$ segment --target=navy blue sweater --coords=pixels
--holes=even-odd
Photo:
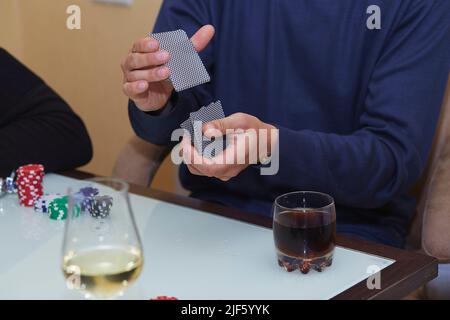
[[[264,215],[270,215],[272,202],[277,195],[294,190],[315,190],[331,194],[337,202],[338,231],[397,246],[401,246],[414,211],[415,201],[407,192],[418,179],[426,163],[440,110],[450,65],[450,0],[165,0],[155,27],[156,32],[183,29],[191,36],[204,24],[214,24],[217,32],[212,42],[201,55],[212,77],[212,83],[179,93],[174,107],[161,115],[141,112],[131,101],[129,107],[131,122],[138,135],[156,144],[170,145],[170,135],[192,111],[220,98],[227,116],[236,112],[248,113],[280,128],[280,170],[276,176],[260,176],[258,167],[250,167],[237,177],[226,183],[216,179],[191,175],[184,165],[180,170],[181,181],[194,197],[221,203]],[[370,30],[365,24],[368,18],[367,7],[377,4],[381,10],[381,30]]]

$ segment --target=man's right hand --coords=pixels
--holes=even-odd
[[[165,65],[170,59],[170,54],[166,51],[160,50],[158,40],[148,37],[139,40],[135,42],[130,52],[124,60],[121,65],[124,77],[123,82],[123,91],[130,99],[134,101],[137,107],[143,111],[156,111],[163,108],[167,103],[173,91],[173,87],[168,80],[171,71]],[[214,27],[210,25],[205,25],[197,31],[191,40],[198,53],[206,47],[213,37],[215,32]]]

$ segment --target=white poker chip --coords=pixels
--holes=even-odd
[[[48,213],[49,211],[49,207],[52,201],[56,199],[61,197],[61,195],[59,194],[45,194],[36,201],[34,208],[36,212],[43,213]]]

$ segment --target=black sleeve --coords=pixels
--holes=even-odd
[[[86,129],[82,121],[61,98],[38,77],[0,47],[0,178],[8,175],[19,166],[30,163],[39,163],[44,165],[47,172],[56,172],[71,169],[88,163],[92,157],[92,145]]]

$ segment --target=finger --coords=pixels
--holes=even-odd
[[[134,82],[127,82],[123,84],[123,90],[124,94],[133,100],[140,99],[142,99],[146,92],[149,86],[148,82],[146,81],[138,81]]]
[[[224,165],[230,167],[235,166],[233,165],[238,164],[237,159],[237,154],[235,137],[231,139],[227,139],[228,141],[227,148],[222,151],[212,158],[211,159],[212,162],[218,165]]]
[[[135,70],[125,73],[125,78],[126,82],[134,82],[143,80],[147,82],[159,82],[167,79],[170,75],[170,71],[167,67],[163,66],[165,67],[158,67],[149,69],[141,70]]]
[[[159,42],[155,39],[151,37],[147,37],[138,40],[134,43],[131,51],[134,52],[147,53],[152,52],[156,52],[159,48]]]
[[[214,175],[210,172],[212,167],[214,166],[214,163],[209,159],[201,156],[197,151],[191,144],[189,138],[184,138],[182,142],[183,152],[183,156],[184,162],[194,170],[200,175],[211,177]]]
[[[216,177],[227,176],[227,171],[231,169],[231,166],[226,165],[224,161],[217,163],[213,159],[217,160],[219,156],[214,157],[216,158],[211,159],[201,156],[196,149],[192,146],[191,141],[189,135],[185,134],[181,143],[182,153],[185,164],[191,167],[190,173],[196,172],[197,175],[212,177]]]
[[[215,177],[217,178],[225,176],[230,176],[230,173],[234,165],[216,164],[212,163],[211,161],[207,162],[206,161],[204,162],[199,164],[195,164],[194,167],[204,175],[210,177]],[[206,158],[205,158],[203,159],[210,160]]]
[[[204,176],[204,174],[202,174],[198,169],[197,170],[195,166],[191,165],[187,165],[187,167],[190,173],[196,175],[200,176]]]
[[[182,150],[187,149],[193,146],[192,145],[190,134],[187,130],[185,130],[183,136],[181,143],[182,149]]]
[[[197,31],[191,39],[191,41],[193,44],[197,52],[200,52],[205,49],[205,48],[209,43],[213,37],[215,33],[215,28],[211,25],[205,25]]]
[[[160,66],[168,62],[170,58],[169,52],[165,51],[160,51],[153,53],[130,53],[127,58],[125,62],[125,70],[133,70],[147,68],[151,67]]]
[[[213,123],[208,126],[208,124],[203,125],[203,134],[210,139],[214,138],[215,139],[225,136],[222,134],[221,130],[217,129],[216,130],[216,125],[217,124]]]
[[[229,181],[234,178],[238,176],[246,167],[241,165],[242,166],[236,166],[231,169],[227,174],[218,178],[219,179],[226,182]]]
[[[236,113],[228,117],[216,120],[206,123],[203,127],[203,131],[205,134],[207,136],[217,130],[221,132],[224,136],[226,134],[228,129],[233,129],[231,130],[240,129],[245,130],[254,126],[253,121],[254,117],[243,113]]]
[[[191,165],[194,164],[194,155],[192,151],[193,147],[192,148],[190,137],[189,137],[186,135],[184,135],[183,139],[181,142],[182,154],[184,163],[187,165]]]

